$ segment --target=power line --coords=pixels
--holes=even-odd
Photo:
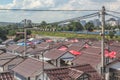
[[[0,9],[2,11],[101,11],[99,10],[80,10],[78,9],[74,10],[76,9],[72,10],[48,10],[36,9]]]
[[[76,20],[86,19],[89,18],[94,17],[99,15],[99,12],[95,12],[97,13],[94,13],[87,15],[79,17],[69,19],[57,22],[53,22],[55,23],[59,23],[70,22]]]
[[[120,17],[112,15],[113,14],[108,14],[107,12],[106,16],[107,15],[120,19]]]
[[[107,12],[112,12],[113,13],[120,14],[120,12],[114,11],[107,10]]]

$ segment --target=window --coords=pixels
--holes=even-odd
[[[89,80],[89,76],[86,74],[84,74],[77,79],[78,80]]]
[[[30,80],[30,77],[28,77],[28,80]]]
[[[110,78],[109,76],[110,80],[120,80],[120,72],[114,69],[111,69],[110,67]]]
[[[16,65],[14,64],[10,64],[12,65],[8,65],[8,70],[10,70]]]

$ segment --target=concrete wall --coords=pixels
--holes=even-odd
[[[14,73],[14,78],[17,80],[26,80],[28,79],[19,74],[18,73]]]
[[[43,74],[40,74],[37,78],[36,80],[43,80]],[[44,73],[44,80],[50,80],[46,73]]]

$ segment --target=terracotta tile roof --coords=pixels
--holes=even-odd
[[[73,50],[78,51],[79,51],[83,48],[79,46],[71,46],[69,47],[68,47],[67,51]]]
[[[99,56],[101,52],[101,48],[94,47],[90,47],[86,49],[85,49],[82,51],[80,52],[83,52],[91,54],[99,54]]]
[[[68,49],[68,46],[64,45],[61,46],[56,49],[60,50],[65,51]]]
[[[26,53],[32,55],[38,55],[42,53],[40,52],[45,52],[51,50],[49,49],[37,48],[34,49],[29,52]]]
[[[45,49],[49,47],[49,43],[45,42],[40,43],[42,44],[37,44],[36,46],[37,48],[41,48]]]
[[[11,60],[12,59],[3,59],[5,60],[0,60],[0,66],[2,66]]]
[[[82,75],[84,74],[84,72],[73,68],[69,68],[69,70],[68,75],[72,78],[76,80],[78,78]]]
[[[7,53],[3,53],[0,55],[0,59],[7,59],[16,57],[16,55],[14,55]]]
[[[19,53],[25,52],[24,51],[24,46],[20,46],[16,49],[14,50]]]
[[[57,59],[58,58],[64,54],[66,54],[64,53],[68,51],[62,51],[57,49],[53,49],[51,50],[47,52],[46,52],[44,56],[47,58],[53,59]]]
[[[25,59],[19,56],[16,57],[9,62],[4,65],[5,66],[9,67],[9,65],[12,65],[11,69],[10,67],[9,70],[10,70],[14,67],[20,63],[25,60]],[[3,71],[8,71],[8,69],[8,68],[5,70]]]
[[[4,53],[0,55],[0,66],[2,66],[14,59],[16,56],[6,53]]]
[[[10,72],[2,72],[4,73],[0,73],[0,80],[14,80],[13,77]]]
[[[5,41],[1,43],[4,44],[5,44],[11,41],[14,41],[12,39],[8,39]]]
[[[95,69],[90,66],[89,64],[84,64],[86,65],[81,65],[69,67],[58,68],[52,69],[46,69],[45,71],[50,79],[51,80],[71,80],[73,76],[75,79],[78,78],[78,75],[81,76],[82,73],[86,73],[86,74],[90,75],[90,80],[101,80],[101,77],[100,76]],[[73,69],[75,69],[71,71],[70,68]],[[78,71],[77,72],[77,73],[74,72]],[[80,74],[78,74],[79,72]]]
[[[41,73],[43,69],[42,66],[43,66],[43,62],[37,60],[32,58],[28,58],[14,68],[12,70],[17,73],[25,77],[35,76],[37,72]],[[48,69],[52,67],[52,68],[54,67],[46,62],[44,62],[44,69]]]
[[[120,46],[110,45],[109,48],[110,51],[115,51],[119,53],[120,51]]]
[[[80,47],[86,42],[82,41],[79,41],[81,42],[72,43],[71,46],[76,46]]]
[[[110,45],[109,48],[110,51],[115,51],[116,53],[116,58],[120,57],[120,46],[114,45]]]
[[[110,45],[119,46],[120,48],[120,42],[116,41],[111,41]]]
[[[23,53],[25,49],[24,46],[20,46],[13,51],[15,51],[19,53]],[[27,51],[32,47],[27,46],[26,48],[26,52]]]
[[[6,51],[7,50],[11,51],[18,48],[19,46],[15,44],[11,45],[10,45],[6,47]]]
[[[98,54],[91,54],[84,52],[82,52],[81,55],[77,56],[72,62],[75,64],[80,64],[78,65],[83,64],[90,64],[94,67],[95,67],[99,64],[101,60],[101,56]]]

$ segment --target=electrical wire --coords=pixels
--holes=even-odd
[[[74,10],[48,10],[36,9],[0,9],[0,10],[7,11],[101,11],[99,10],[76,10],[78,9]]]
[[[105,10],[108,12],[117,13],[115,14],[120,14],[120,12],[115,11]]]
[[[110,14],[107,13],[106,15],[107,15],[120,19],[120,17]]]
[[[74,18],[61,21],[57,22],[53,22],[56,23],[61,23],[70,22],[76,20],[86,19],[89,18],[93,17],[98,16],[99,13],[97,12],[95,13],[94,13],[87,15],[79,17]]]

